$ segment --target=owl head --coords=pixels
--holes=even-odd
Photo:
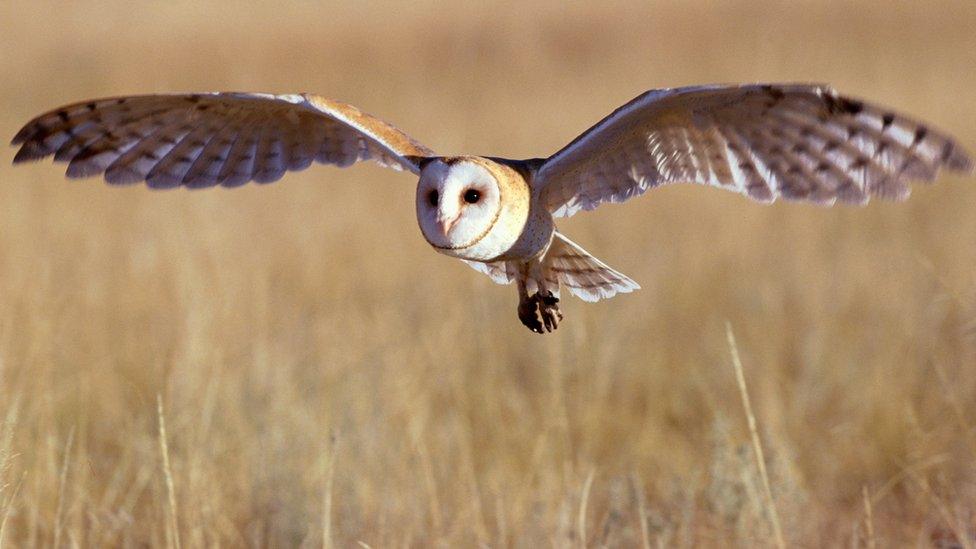
[[[440,252],[457,257],[472,259],[482,259],[499,255],[517,238],[526,217],[518,203],[527,202],[527,188],[524,193],[513,192],[509,175],[503,166],[483,158],[436,158],[423,166],[416,196],[416,206],[419,225],[426,240]]]

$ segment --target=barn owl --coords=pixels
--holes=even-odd
[[[146,181],[151,188],[238,186],[251,181],[267,183],[317,162],[344,167],[365,159],[418,176],[415,208],[421,234],[436,251],[460,259],[498,283],[518,285],[518,318],[534,333],[552,332],[563,318],[558,305],[561,286],[585,301],[595,301],[639,289],[638,284],[593,256],[555,229],[554,220],[607,203],[620,203],[666,183],[691,182],[730,190],[767,204],[779,198],[831,205],[838,201],[864,205],[873,195],[902,201],[908,196],[910,180],[933,181],[940,169],[970,173],[974,163],[949,135],[889,109],[841,95],[825,85],[799,84],[703,85],[648,91],[619,108],[550,157],[521,160],[476,156],[440,156],[389,124],[348,105],[313,94],[206,93],[132,96],[86,101],[56,109],[31,120],[12,140],[19,148],[14,163],[48,157],[67,163],[68,178],[102,175],[111,185]]]

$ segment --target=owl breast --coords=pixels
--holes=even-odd
[[[554,233],[553,219],[550,213],[535,202],[530,204],[529,212],[517,233],[513,235],[509,235],[501,245],[490,249],[486,249],[484,254],[476,258],[471,258],[487,262],[509,260],[527,260],[538,256],[547,250],[552,240]]]

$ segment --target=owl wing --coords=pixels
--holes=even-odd
[[[104,174],[107,181],[116,185],[144,181],[154,188],[186,187],[237,186],[253,180],[262,183],[279,180],[286,171],[303,170],[314,161],[344,167],[367,158],[387,167],[419,173],[418,160],[434,153],[396,128],[349,105],[310,94],[276,95],[252,93],[206,93],[198,94],[148,95],[102,99],[69,105],[34,118],[13,138],[13,145],[20,145],[14,163],[41,159],[53,154],[55,161],[68,162],[67,177],[77,178]]]
[[[941,168],[969,173],[974,163],[949,135],[882,107],[840,95],[828,86],[803,84],[769,85],[701,86],[650,91],[625,104],[542,163],[535,176],[536,190],[554,216],[567,216],[609,202],[622,202],[665,183],[694,182],[732,190],[764,203],[780,198],[830,205],[836,201],[863,204],[876,195],[900,200],[909,196],[909,180],[932,181]]]

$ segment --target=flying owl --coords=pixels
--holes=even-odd
[[[767,204],[779,198],[830,205],[838,201],[862,205],[875,195],[900,201],[908,197],[910,180],[933,181],[941,168],[967,173],[973,170],[972,160],[949,135],[892,110],[838,94],[829,86],[804,84],[696,86],[648,91],[619,108],[550,157],[521,160],[476,156],[440,156],[389,124],[354,107],[312,94],[206,93],[133,96],[93,100],[65,106],[33,119],[13,138],[17,163],[54,155],[54,161],[68,162],[67,177],[77,178],[103,174],[108,183],[120,185],[146,181],[151,188],[237,186],[253,181],[266,184],[317,162],[345,167],[364,159],[417,175],[416,214],[423,237],[436,251],[459,259],[501,284],[517,284],[519,320],[535,333],[552,332],[563,318],[558,306],[561,286],[585,301],[595,301],[639,289],[638,284],[593,256],[556,230],[554,220],[607,203],[620,203],[663,184],[691,182],[730,190]]]

